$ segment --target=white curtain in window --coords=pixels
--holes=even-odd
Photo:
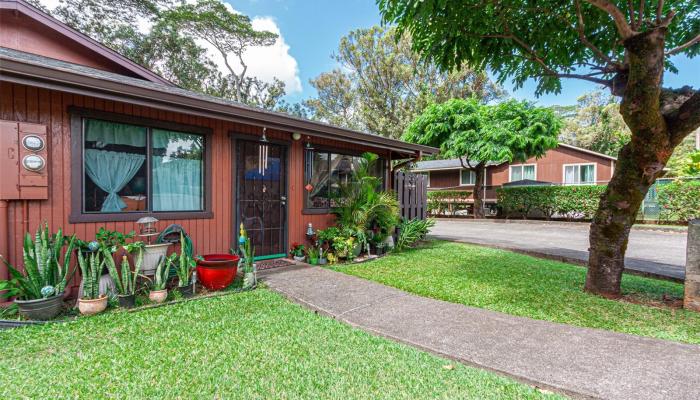
[[[156,156],[152,157],[152,199],[152,206],[154,211],[194,211],[203,209],[202,160],[197,160]]]
[[[576,178],[576,167],[578,166],[565,166],[564,183],[567,184],[573,184],[577,183]]]
[[[515,166],[511,167],[511,181],[518,181],[523,179],[523,175],[522,168],[521,166]]]
[[[85,164],[85,171],[90,178],[99,188],[108,193],[101,207],[101,212],[119,212],[127,206],[118,195],[117,193],[123,189],[131,180],[138,171],[145,160],[145,155],[122,152],[107,151],[92,149],[86,149],[84,154]]]
[[[593,183],[595,182],[594,171],[594,165],[584,165],[580,166],[580,182],[583,183]]]
[[[535,166],[533,165],[526,165],[528,166],[523,166],[523,179],[525,179],[536,180],[535,171]]]

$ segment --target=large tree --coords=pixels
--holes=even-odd
[[[440,148],[442,157],[459,158],[463,167],[475,171],[474,198],[474,218],[483,218],[484,176],[487,162],[503,162],[524,161],[531,157],[539,157],[544,155],[546,151],[558,145],[557,137],[562,124],[560,119],[548,108],[538,108],[529,103],[512,100],[493,105],[486,105],[475,99],[452,99],[442,104],[433,104],[427,107],[424,112],[411,123],[403,136],[404,140]]]
[[[625,253],[631,228],[648,189],[664,172],[664,168],[675,147],[700,124],[700,92],[689,87],[673,89],[663,87],[664,71],[675,69],[671,57],[678,54],[694,57],[700,53],[700,0],[473,0],[452,1],[432,0],[377,0],[385,22],[397,24],[400,32],[411,32],[414,49],[447,69],[465,64],[492,69],[501,83],[511,76],[518,87],[531,78],[538,79],[536,94],[561,91],[561,78],[583,79],[603,86],[622,99],[620,111],[632,134],[630,142],[620,150],[614,175],[601,199],[590,229],[590,250],[585,290],[613,298],[619,296]]]
[[[613,96],[602,91],[598,90],[583,94],[579,97],[576,106],[571,110],[565,109],[572,112],[565,116],[565,124],[560,136],[560,140],[566,143],[610,155],[617,155],[620,149],[629,142],[631,134],[619,111],[619,105]]]
[[[310,80],[319,95],[305,102],[313,117],[331,123],[356,129],[363,129],[385,136],[399,138],[409,123],[431,102],[441,102],[454,97],[466,98],[474,96],[486,102],[503,96],[503,91],[488,78],[486,74],[467,67],[461,67],[449,72],[441,71],[435,63],[423,60],[411,50],[411,41],[409,35],[403,35],[395,41],[395,28],[376,27],[354,30],[341,39],[338,51],[334,58],[341,66]]]

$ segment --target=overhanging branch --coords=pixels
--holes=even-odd
[[[596,7],[610,15],[613,19],[615,23],[617,29],[622,39],[626,39],[632,36],[636,33],[627,21],[624,15],[619,8],[607,0],[584,0],[588,3]]]
[[[677,110],[665,116],[667,121],[672,140],[679,142],[686,136],[700,126],[700,91],[694,91],[690,97],[685,100]]]
[[[692,46],[700,43],[700,34],[697,35],[697,36],[685,43],[670,50],[665,53],[668,57],[669,56],[679,53]]]

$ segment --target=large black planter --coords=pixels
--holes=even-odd
[[[63,310],[63,292],[49,298],[32,300],[15,300],[15,302],[18,306],[20,313],[29,319],[43,321],[50,320],[58,316]]]
[[[130,309],[128,308],[133,308],[135,305],[135,295],[133,294],[131,295],[118,295],[118,299],[120,307]]]

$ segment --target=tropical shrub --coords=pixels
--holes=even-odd
[[[591,219],[597,208],[600,197],[605,189],[605,185],[581,185],[579,186],[534,186],[506,187],[497,189],[497,200],[506,217],[517,215],[527,218],[528,214],[536,210],[541,212],[548,219],[557,214],[572,219]]]
[[[440,190],[436,191],[428,191],[428,212],[432,215],[443,215],[450,211],[453,216],[456,211],[463,209],[467,206],[466,200],[470,198],[472,192],[467,191],[447,190]]]
[[[70,258],[77,240],[74,234],[70,238],[63,236],[61,228],[56,234],[49,234],[48,222],[43,226],[39,227],[33,239],[29,233],[25,234],[23,249],[24,271],[21,272],[0,255],[9,271],[10,279],[0,281],[0,298],[15,297],[21,300],[30,300],[46,298],[62,293],[74,275],[75,267],[70,270]],[[67,242],[67,248],[61,257],[62,251]]]
[[[700,181],[691,181],[677,180],[668,184],[658,187],[658,203],[661,210],[660,215],[660,219],[665,220],[689,221],[695,218],[700,218]]]
[[[436,222],[432,219],[414,219],[410,220],[404,219],[399,226],[399,232],[395,247],[397,251],[403,250],[413,245],[417,242],[425,238],[425,237]]]

